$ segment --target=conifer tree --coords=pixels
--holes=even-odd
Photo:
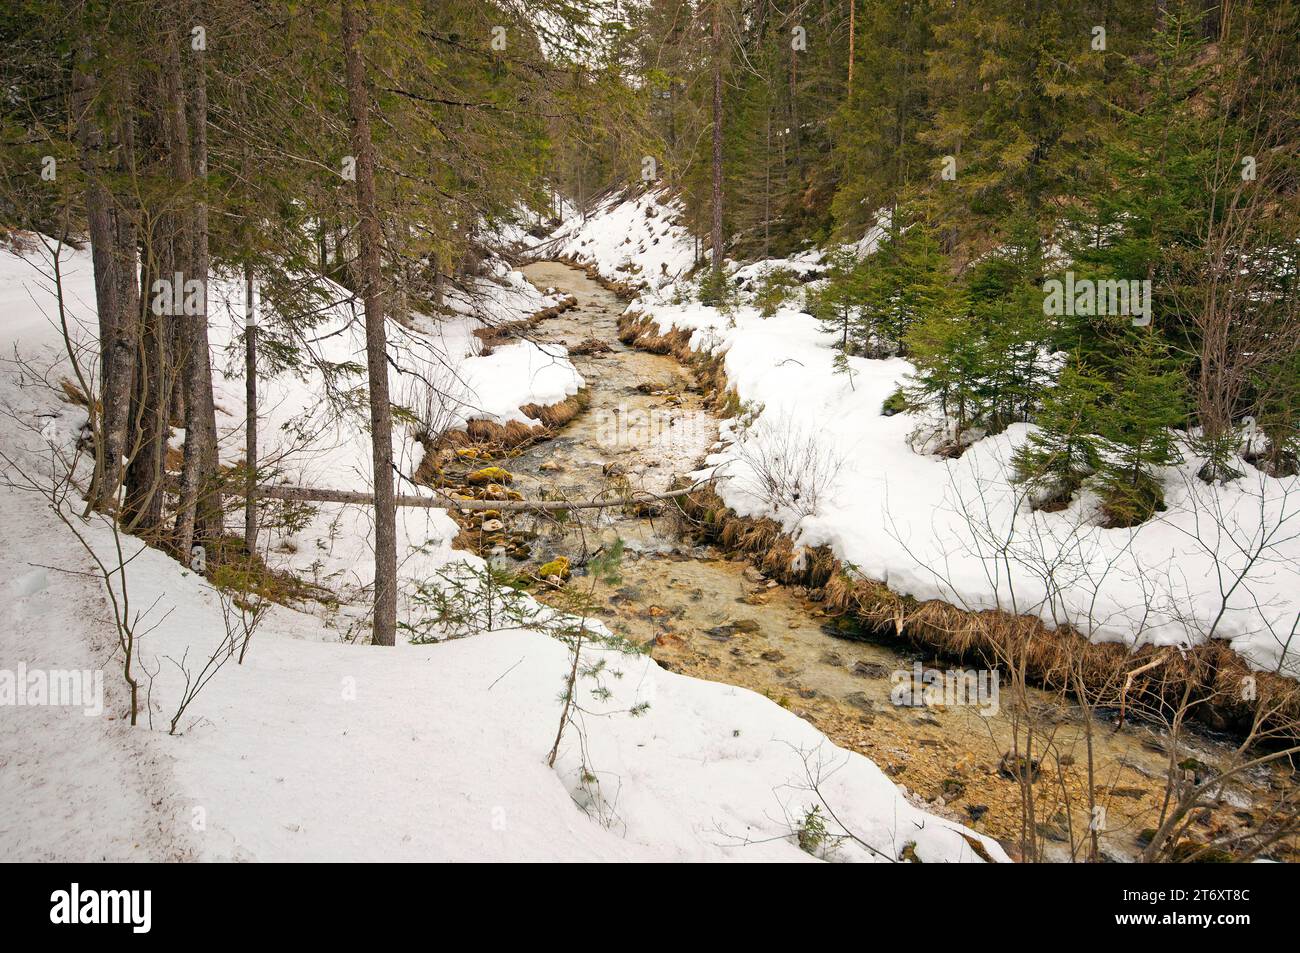
[[[846,355],[860,353],[864,340],[861,314],[862,292],[865,274],[870,270],[870,263],[858,257],[852,249],[841,249],[831,255],[825,283],[809,300],[809,310],[819,320],[826,331],[837,336],[839,350]]]
[[[1072,359],[1062,370],[1056,385],[1047,391],[1035,419],[1037,426],[1015,453],[1013,460],[1016,481],[1028,484],[1032,489],[1036,506],[1047,508],[1064,504],[1101,465],[1101,440],[1097,433],[1107,391],[1106,381],[1085,363]]]
[[[905,342],[910,329],[929,314],[946,309],[952,294],[952,281],[948,273],[947,260],[930,226],[912,211],[899,207],[891,217],[889,226],[875,253],[868,258],[869,264],[861,280],[860,307],[869,356],[884,357],[907,353]]]
[[[1160,335],[1147,327],[1132,332],[1112,389],[1112,396],[1098,422],[1104,450],[1102,477],[1103,510],[1109,526],[1131,526],[1143,522],[1163,507],[1163,492],[1155,469],[1175,464],[1181,459],[1175,429],[1186,421],[1186,379]]]
[[[867,0],[857,17],[859,25],[854,46],[854,70],[868,81],[857,81],[831,120],[829,128],[839,179],[832,205],[838,232],[845,238],[855,237],[871,225],[880,209],[893,207],[909,185],[928,172],[932,150],[918,142],[918,135],[928,121],[929,99],[925,78],[927,52],[932,48],[936,5],[929,0]]]
[[[958,293],[943,309],[937,309],[915,324],[908,333],[906,343],[915,369],[904,389],[909,405],[918,409],[937,409],[947,423],[954,451],[964,445],[970,430],[983,418],[985,408],[983,383],[987,366],[985,341],[963,295]]]

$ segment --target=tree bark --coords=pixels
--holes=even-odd
[[[162,518],[162,481],[169,413],[166,326],[164,317],[156,313],[150,302],[150,288],[170,257],[160,246],[165,240],[161,221],[155,217],[145,235],[145,252],[141,265],[141,336],[131,404],[131,443],[129,447],[123,515],[127,531],[156,542]]]
[[[255,292],[251,266],[246,265],[244,273],[245,283],[245,373],[246,380],[245,457],[246,466],[245,487],[245,525],[244,534],[246,551],[251,555],[257,550],[257,517],[256,498],[258,451],[257,412],[258,407],[256,365],[256,346],[257,324]]]
[[[124,459],[134,453],[134,421],[131,410],[140,344],[141,310],[141,293],[138,283],[138,206],[133,197],[123,190],[115,196],[113,215],[115,232],[113,249],[119,311],[109,356],[108,386],[103,403],[107,451],[106,456],[114,463],[109,472],[113,479],[104,489],[107,498],[114,497],[124,478]],[[136,173],[136,154],[133,109],[134,86],[128,72],[121,70],[115,84],[119,112],[115,133],[118,174],[123,181],[134,181]]]
[[[193,149],[190,148],[185,100],[180,80],[181,39],[176,36],[168,59],[174,74],[168,84],[175,145],[173,157],[179,183],[184,189],[197,184],[185,231],[190,271],[185,278],[198,280],[202,288],[199,313],[174,316],[182,330],[183,376],[179,389],[185,390],[184,417],[186,430],[180,498],[176,521],[177,546],[181,553],[188,553],[196,540],[204,546],[222,534],[220,495],[213,490],[218,468],[216,440],[215,407],[208,332],[208,277],[209,265],[207,205],[203,190],[207,174],[207,95],[204,50],[189,50],[186,55],[192,57],[193,93]]]
[[[722,211],[722,45],[721,0],[714,0],[712,12],[712,61],[713,78],[712,115],[713,124],[712,137],[712,271],[716,288],[720,283],[722,274],[723,222]]]
[[[201,459],[199,450],[202,424],[194,396],[198,355],[194,353],[196,335],[193,324],[206,317],[182,313],[170,315],[169,330],[178,377],[174,388],[173,417],[179,412],[186,430],[175,529],[177,550],[184,557],[189,553],[194,539],[195,512]],[[180,33],[174,30],[168,35],[163,79],[166,96],[165,127],[172,177],[184,203],[189,201],[192,176],[190,144],[180,60]],[[182,282],[182,288],[195,278],[204,284],[206,301],[206,274],[198,275],[193,258],[193,213],[178,211],[172,218],[175,230],[170,238],[178,251],[175,265],[177,276],[168,276]]]
[[[377,645],[394,646],[396,638],[396,514],[393,483],[392,416],[389,394],[380,251],[381,231],[376,202],[374,175],[375,160],[369,120],[369,101],[365,69],[360,47],[365,32],[349,0],[340,0],[348,105],[354,151],[358,217],[358,269],[365,316],[373,467],[375,538],[375,598],[372,642]]]
[[[87,225],[91,242],[100,347],[99,374],[101,412],[97,420],[91,403],[91,428],[95,435],[95,468],[91,491],[91,503],[97,508],[106,510],[117,487],[121,453],[121,414],[113,421],[119,427],[115,441],[108,427],[109,402],[113,393],[111,377],[113,372],[112,349],[122,317],[117,272],[116,231],[112,218],[112,200],[101,179],[105,163],[103,130],[94,114],[97,80],[91,71],[92,47],[87,37],[81,51],[81,59],[73,75],[73,96],[74,118],[83,174],[86,182],[85,193]]]

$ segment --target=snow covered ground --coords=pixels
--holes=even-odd
[[[624,200],[618,195],[602,206],[587,220],[575,212],[546,240],[547,255],[572,259],[594,265],[605,278],[654,289],[670,284],[693,265],[695,241],[683,226],[676,223],[683,212],[679,201],[665,199],[659,191],[645,191]]]
[[[840,842],[834,856],[847,860],[897,860],[909,846],[924,861],[1007,859],[996,843],[920,810],[867,758],[835,748],[814,727],[753,692],[667,673],[642,656],[611,655],[608,698],[580,683],[585,722],[567,732],[554,770],[544,763],[560,717],[559,692],[570,662],[567,646],[540,632],[511,628],[433,645],[376,648],[347,641],[350,624],[364,613],[359,590],[369,582],[369,524],[363,508],[321,506],[305,525],[263,541],[280,563],[313,577],[341,595],[341,607],[272,608],[241,665],[230,661],[216,673],[170,735],[166,731],[186,681],[227,637],[219,597],[206,578],[125,536],[125,590],[143,621],[137,672],[142,676],[142,725],[129,728],[112,612],[91,560],[39,494],[0,484],[1,569],[6,588],[0,644],[0,852],[3,859],[466,860],[804,860],[793,831],[813,805],[833,812],[855,838]],[[0,349],[9,361],[0,367],[0,450],[34,482],[50,487],[84,420],[84,411],[62,399],[56,384],[67,373],[43,256],[0,251]],[[481,356],[472,333],[485,311],[481,303],[456,320],[391,326],[394,396],[401,400],[418,372],[456,393],[451,415],[516,419],[520,404],[561,400],[582,383],[563,354],[521,342]],[[289,483],[367,489],[369,455],[360,421],[331,422],[323,413],[323,377],[313,371],[264,384],[263,445]],[[235,285],[212,283],[223,459],[239,459],[244,402],[237,357],[223,351],[242,316]],[[101,671],[105,689],[104,709],[16,703],[1,692],[23,666],[30,672]],[[435,510],[399,522],[403,584],[452,560],[452,521]],[[311,347],[322,361],[364,363],[361,323],[344,303],[315,334]],[[94,297],[88,253],[64,251],[65,291],[78,339],[91,344]],[[509,273],[485,292],[494,321],[523,316],[551,302]],[[111,561],[116,541],[106,521],[76,524],[95,553]],[[408,432],[394,437],[406,473],[419,461]],[[617,714],[648,701],[644,715]]]
[[[661,332],[684,328],[694,349],[724,356],[726,375],[744,405],[743,426],[732,425],[730,446],[709,460],[721,477],[721,495],[739,514],[774,516],[799,543],[828,546],[859,573],[919,599],[938,598],[962,607],[1039,614],[1048,624],[1071,623],[1098,640],[1169,644],[1192,644],[1209,635],[1224,639],[1258,667],[1300,676],[1300,479],[1273,479],[1242,463],[1246,476],[1224,487],[1209,487],[1194,476],[1203,461],[1189,451],[1183,464],[1162,471],[1168,510],[1136,529],[1101,529],[1094,515],[1098,500],[1085,492],[1061,513],[1034,513],[1008,478],[1011,455],[1031,429],[1023,423],[978,443],[955,461],[913,452],[907,438],[927,422],[911,414],[883,415],[881,406],[913,369],[906,360],[849,359],[849,372],[836,372],[834,339],[794,302],[768,319],[745,304],[728,313],[689,302],[682,229],[665,235],[661,224],[669,212],[645,213],[655,195],[617,201],[561,231],[565,249],[592,256],[602,274],[623,275],[628,258],[661,275],[629,309],[651,318]],[[822,255],[814,249],[793,260],[726,266],[745,302],[758,274],[780,266],[814,281]],[[772,473],[804,477],[802,500],[773,502],[762,484]],[[871,250],[877,236],[868,233],[858,250]]]

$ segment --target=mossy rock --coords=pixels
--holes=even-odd
[[[514,481],[513,474],[498,466],[489,466],[470,472],[466,478],[469,485],[508,484]]]
[[[510,490],[498,483],[489,483],[478,491],[477,497],[481,500],[494,501],[515,501],[522,500],[522,495],[516,491]]]
[[[538,574],[540,577],[545,578],[552,576],[556,576],[563,580],[567,580],[570,575],[570,562],[568,558],[564,556],[558,556],[539,567]]]

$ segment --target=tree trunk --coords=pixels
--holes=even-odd
[[[177,551],[186,559],[194,540],[195,515],[201,469],[202,419],[200,402],[196,400],[198,373],[197,368],[202,356],[196,353],[196,323],[203,321],[206,335],[206,307],[205,303],[201,315],[171,314],[169,324],[177,375],[171,414],[180,412],[186,431],[175,527]],[[168,37],[163,78],[165,94],[165,130],[172,176],[183,203],[189,201],[192,178],[191,153],[180,60],[180,34],[173,30]],[[194,257],[194,211],[181,209],[171,216],[175,229],[171,237],[176,252],[175,275],[167,275],[180,283],[188,308],[188,282],[197,279],[204,284],[203,298],[206,303],[206,274],[198,274]]]
[[[712,267],[715,289],[719,287],[721,281],[723,234],[722,201],[722,47],[721,0],[714,0],[713,7],[712,37],[713,81],[712,114],[713,123],[712,138]]]
[[[849,0],[848,55],[847,80],[847,98],[851,99],[853,87],[853,81],[855,50],[855,37],[856,27],[855,16],[856,0]]]
[[[135,447],[135,419],[131,412],[140,343],[141,299],[138,278],[136,209],[130,195],[117,195],[112,214],[113,232],[110,245],[118,308],[111,341],[101,340],[101,347],[107,351],[107,370],[102,405],[107,480],[102,485],[99,499],[106,505],[115,498],[124,478],[124,458],[133,456]],[[132,103],[133,87],[129,76],[123,71],[116,84],[120,109],[115,134],[118,173],[125,180],[131,181],[135,174],[135,142]]]
[[[140,338],[132,397],[124,514],[127,530],[155,543],[161,541],[164,469],[174,377],[167,329],[174,319],[155,305],[154,281],[172,281],[177,267],[173,244],[177,224],[175,216],[159,207],[165,204],[156,197],[140,207],[143,248],[140,264]],[[145,175],[150,175],[165,156],[166,85],[155,77],[149,89],[142,89],[136,109],[140,122],[139,162]]]
[[[351,0],[341,0],[342,27],[348,106],[353,141],[358,217],[358,268],[366,328],[369,399],[371,415],[375,517],[375,599],[373,629],[373,644],[394,646],[396,637],[396,511],[394,502],[391,407],[389,397],[384,309],[381,294],[380,228],[375,193],[373,144],[370,131],[368,94],[364,64],[360,48],[364,32],[354,12]]]
[[[124,520],[127,530],[150,541],[157,541],[161,522],[163,497],[162,480],[169,412],[166,319],[152,308],[149,290],[170,256],[159,247],[165,240],[160,219],[154,218],[145,234],[145,252],[141,265],[141,332],[137,366],[132,394],[131,425],[131,441],[128,451]]]
[[[177,515],[177,532],[182,552],[188,552],[195,539],[205,546],[221,536],[224,524],[220,496],[215,487],[219,468],[216,435],[215,406],[208,331],[208,274],[209,270],[208,213],[205,190],[208,167],[207,152],[207,96],[205,50],[191,50],[186,54],[193,58],[193,147],[191,153],[191,180],[197,188],[190,220],[190,259],[193,276],[202,284],[200,313],[180,318],[186,330],[185,401],[186,434],[183,485],[188,474],[188,493]]]
[[[122,320],[117,273],[116,231],[112,219],[111,198],[100,179],[104,160],[104,133],[94,112],[96,79],[91,72],[92,47],[87,37],[81,53],[81,62],[73,75],[74,119],[83,172],[86,182],[85,197],[88,231],[91,242],[100,347],[99,373],[101,415],[97,421],[91,403],[91,426],[95,436],[95,467],[91,490],[91,503],[97,508],[107,510],[117,486],[121,454],[121,414],[113,421],[119,428],[115,441],[108,428],[109,402],[113,392],[111,381],[113,343]]]
[[[257,323],[255,291],[251,266],[246,265],[244,274],[245,282],[245,326],[246,430],[245,453],[246,470],[245,483],[245,525],[244,534],[246,551],[251,555],[257,550],[257,520],[256,497],[258,452],[257,443],[257,408],[256,345]]]

